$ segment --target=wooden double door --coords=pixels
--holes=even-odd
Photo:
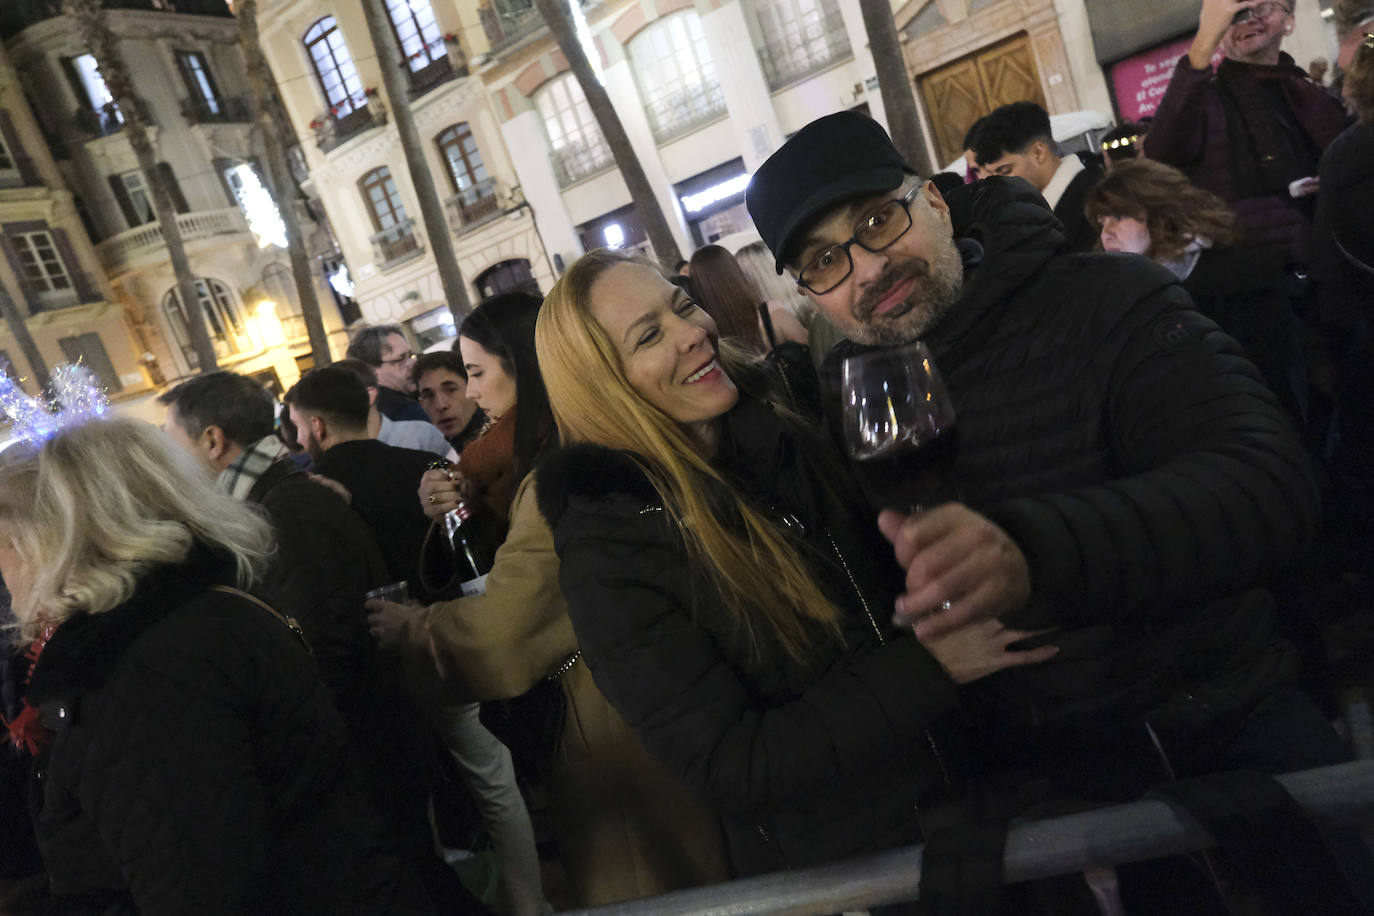
[[[959,157],[963,151],[962,142],[969,128],[981,117],[1003,105],[1019,101],[1032,101],[1045,106],[1044,95],[1029,38],[1023,33],[918,77],[918,84],[931,124],[940,167]]]

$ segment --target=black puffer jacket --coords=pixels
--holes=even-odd
[[[232,570],[218,557],[197,546],[184,564],[156,568],[144,576],[131,600],[105,613],[72,617],[57,629],[35,664],[27,695],[57,734],[35,762],[32,811],[53,897],[52,911],[160,914],[420,914],[434,912],[417,879],[384,842],[385,828],[363,800],[349,757],[347,734],[303,646],[285,625],[243,597],[206,588],[230,580]]]
[[[774,650],[756,658],[733,629],[711,580],[688,560],[682,539],[644,474],[628,454],[585,444],[556,451],[541,464],[538,477],[539,506],[551,523],[561,564],[560,580],[583,654],[601,690],[657,758],[725,817],[734,866],[743,873],[802,866],[918,840],[914,806],[920,791],[945,782],[935,722],[954,704],[954,684],[915,640],[894,635],[887,624],[898,572],[853,503],[836,497],[831,488],[842,485],[843,466],[828,472],[767,404],[745,398],[728,416],[716,466],[766,513],[786,524],[819,582],[842,611],[843,641],[824,631],[816,634],[817,657],[803,665]]]
[[[1029,561],[1032,589],[1030,602],[1004,620],[1016,628],[1064,627],[1048,639],[1062,649],[1048,664],[1011,669],[974,685],[1011,721],[1041,726],[1057,722],[1080,730],[1154,709],[1186,687],[1212,682],[1235,712],[1292,684],[1297,663],[1289,647],[1272,636],[1272,600],[1252,587],[1304,554],[1317,522],[1316,496],[1302,448],[1266,384],[1233,340],[1195,310],[1170,273],[1142,257],[1111,254],[1060,255],[1063,239],[1051,216],[1023,183],[990,178],[949,195],[956,236],[978,239],[984,249],[981,264],[970,271],[960,301],[925,339],[951,393],[958,417],[957,449],[942,489],[1003,526]],[[837,411],[840,360],[861,348],[846,341],[829,354],[823,373],[827,407]],[[903,474],[924,474],[919,454]]]

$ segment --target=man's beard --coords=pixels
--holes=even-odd
[[[891,345],[908,343],[918,340],[939,322],[956,302],[962,290],[963,266],[956,246],[950,241],[939,248],[932,262],[918,257],[890,265],[872,286],[855,304],[852,311],[854,323],[846,335],[857,342],[868,345]],[[890,291],[914,277],[916,282],[906,300],[884,315],[874,315],[875,308]]]

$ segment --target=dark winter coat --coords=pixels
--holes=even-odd
[[[349,730],[372,804],[402,840],[404,853],[419,862],[434,858],[427,811],[435,773],[434,739],[424,715],[406,693],[400,656],[394,651],[379,649],[368,633],[364,593],[392,581],[386,563],[366,524],[335,491],[315,482],[285,459],[271,464],[248,492],[249,501],[260,503],[271,519],[278,543],[261,588],[278,610],[295,618],[303,628],[321,676]]]
[[[1084,169],[1074,176],[1054,207],[1054,214],[1065,227],[1068,250],[1074,252],[1088,252],[1096,246],[1100,233],[1099,227],[1089,222],[1085,213],[1085,206],[1088,194],[1106,175],[1101,156],[1085,154],[1079,154],[1078,158],[1084,163]]]
[[[378,386],[375,404],[380,414],[393,421],[412,421],[429,422],[428,417],[416,398],[410,394],[383,386]]]
[[[572,446],[551,454],[539,468],[538,497],[561,561],[560,581],[583,655],[601,691],[656,757],[724,817],[733,864],[744,873],[803,866],[918,840],[914,806],[920,792],[945,782],[936,722],[954,703],[954,685],[917,641],[894,634],[887,624],[898,573],[870,523],[831,488],[841,486],[844,470],[827,471],[812,449],[825,446],[794,434],[766,404],[746,398],[728,416],[715,466],[764,512],[786,526],[822,588],[842,612],[842,637],[816,629],[816,658],[802,664],[769,647],[756,656],[735,629],[709,576],[688,558],[680,531],[670,520],[656,492],[630,455],[591,445]]]
[[[1313,275],[1318,281],[1322,321],[1347,331],[1361,321],[1368,321],[1374,310],[1374,124],[1354,125],[1334,141],[1323,156],[1319,172],[1320,187],[1313,231]]]
[[[383,826],[364,801],[350,762],[347,734],[303,645],[283,623],[241,596],[207,589],[233,577],[223,560],[198,546],[183,564],[156,568],[143,576],[132,599],[105,613],[75,616],[58,627],[35,664],[27,695],[57,734],[35,763],[32,812],[57,912],[176,914],[432,913],[416,878],[388,847]]]
[[[1340,103],[1301,70],[1285,52],[1280,54],[1280,63],[1272,67],[1240,63],[1229,59],[1223,62],[1224,81],[1209,68],[1193,69],[1186,54],[1179,60],[1143,143],[1145,155],[1183,170],[1194,184],[1213,192],[1232,205],[1252,247],[1261,248],[1284,263],[1307,263],[1308,227],[1312,217],[1311,200],[1294,200],[1287,191],[1286,183],[1315,175],[1322,151],[1346,128],[1350,120]],[[1237,96],[1250,93],[1271,99],[1272,122],[1257,126],[1240,117]],[[1260,162],[1265,156],[1283,160],[1283,172],[1262,180]],[[1261,141],[1266,135],[1284,138],[1271,150]],[[1223,89],[1224,84],[1238,87],[1239,92]]]
[[[1061,255],[1063,237],[1042,202],[1025,184],[992,177],[949,195],[955,235],[982,241],[983,258],[967,275],[961,299],[925,338],[957,412],[957,440],[945,479],[933,483],[937,497],[957,498],[1003,527],[1027,557],[1032,591],[1028,604],[1003,619],[1012,628],[1063,628],[1045,639],[1061,648],[1050,662],[1005,671],[972,685],[975,693],[990,700],[1005,736],[1016,724],[1092,736],[1100,728],[1157,710],[1188,688],[1203,700],[1197,709],[1170,709],[1170,723],[1225,706],[1233,714],[1292,684],[1297,662],[1288,646],[1272,636],[1272,599],[1254,586],[1303,555],[1317,524],[1315,489],[1299,441],[1258,372],[1233,341],[1197,311],[1166,269],[1138,256],[1113,254]],[[917,453],[898,475],[856,468],[875,489],[897,490],[931,470]],[[823,371],[828,406],[838,414],[840,361],[861,347],[847,341],[829,355]],[[1224,726],[1204,721],[1195,730],[1210,735]]]
[[[385,558],[393,581],[407,580],[414,595],[419,587],[418,566],[424,539],[431,523],[419,505],[418,492],[421,476],[436,457],[432,453],[386,445],[373,438],[341,442],[329,448],[317,464],[316,472],[343,484],[351,494],[353,507],[370,529]]]

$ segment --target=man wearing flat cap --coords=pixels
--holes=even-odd
[[[1172,768],[1179,776],[1220,768],[1298,769],[1342,760],[1348,751],[1311,702],[1295,688],[1300,659],[1275,628],[1275,600],[1260,586],[1271,574],[1302,559],[1317,526],[1317,497],[1302,447],[1271,391],[1237,344],[1197,311],[1170,273],[1144,258],[1111,254],[1065,254],[1064,230],[1030,183],[996,176],[942,194],[912,172],[876,121],[845,111],[806,125],[757,170],[747,190],[747,207],[777,263],[846,337],[825,359],[821,381],[832,431],[839,429],[841,362],[864,351],[922,340],[942,375],[958,419],[952,454],[936,464],[918,452],[878,468],[855,462],[907,578],[895,615],[924,639],[994,617],[1010,628],[1053,631],[1036,638],[1060,647],[1051,661],[994,674],[968,690],[999,748],[1073,773],[1111,757],[1140,772],[1116,786],[1128,796]],[[910,477],[933,477],[924,509],[909,512]]]

